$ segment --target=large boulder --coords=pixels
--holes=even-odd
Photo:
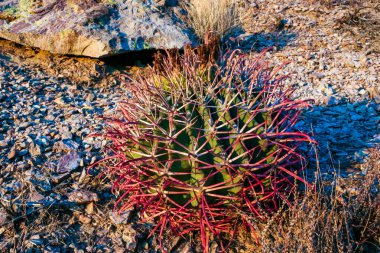
[[[136,50],[180,48],[187,44],[192,44],[191,34],[180,26],[173,18],[158,10],[156,4],[150,0],[7,0],[0,2],[0,37],[21,44],[39,48],[53,53],[86,56],[99,58]]]

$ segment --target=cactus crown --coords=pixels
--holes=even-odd
[[[303,157],[296,152],[299,143],[312,141],[306,134],[288,131],[296,121],[302,107],[307,106],[309,102],[291,100],[292,90],[284,88],[282,81],[285,77],[277,75],[277,70],[270,69],[260,58],[252,59],[236,51],[223,56],[218,63],[203,63],[191,50],[186,50],[180,61],[180,67],[174,66],[168,59],[164,59],[162,71],[158,72],[152,69],[149,75],[132,80],[129,86],[133,96],[119,105],[123,120],[111,119],[108,131],[102,136],[112,141],[109,146],[115,154],[101,161],[106,163],[106,173],[116,176],[114,187],[123,192],[116,205],[122,211],[136,206],[146,221],[156,221],[155,231],[162,233],[165,228],[170,228],[174,234],[184,235],[192,231],[200,232],[203,245],[206,249],[210,235],[216,236],[234,231],[239,220],[249,224],[241,213],[248,213],[261,217],[264,212],[271,212],[277,208],[279,199],[286,199],[294,184],[294,179],[302,180],[297,174],[302,168]]]

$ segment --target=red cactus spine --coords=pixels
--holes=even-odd
[[[150,76],[131,80],[130,87],[133,97],[120,104],[121,119],[110,119],[107,133],[101,135],[110,142],[109,147],[114,155],[100,161],[106,168],[105,172],[115,178],[114,187],[122,193],[116,204],[120,211],[134,207],[142,214],[142,221],[156,221],[155,229],[161,237],[165,228],[169,228],[174,234],[183,236],[194,231],[200,233],[205,251],[207,251],[209,237],[234,232],[238,223],[242,221],[250,226],[244,214],[248,213],[260,217],[265,213],[276,211],[280,200],[287,201],[287,195],[293,188],[295,180],[305,181],[298,174],[303,168],[302,162],[303,158],[296,150],[302,142],[313,142],[305,133],[289,131],[297,120],[301,108],[309,105],[308,101],[291,100],[292,90],[284,88],[283,81],[285,77],[276,75],[278,70],[270,70],[267,65],[236,52],[225,55],[218,64],[201,64],[196,54],[188,50],[180,60],[180,67],[171,65],[170,60],[163,60],[164,64],[163,72],[158,73],[152,70]]]

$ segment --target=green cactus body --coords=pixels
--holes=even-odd
[[[156,157],[151,161],[160,165],[165,171],[166,175],[151,173],[150,177],[160,178],[161,185],[165,184],[169,176],[183,184],[172,183],[168,186],[154,187],[150,193],[164,194],[157,191],[166,191],[167,204],[171,206],[185,206],[195,208],[199,207],[201,195],[204,194],[209,203],[216,202],[215,198],[207,196],[210,193],[222,196],[234,196],[247,186],[244,180],[246,170],[243,165],[249,165],[269,156],[267,163],[272,161],[270,154],[276,151],[276,146],[269,146],[266,139],[260,140],[259,135],[265,133],[266,127],[272,122],[270,113],[265,112],[259,114],[255,117],[251,117],[254,108],[249,108],[245,100],[248,95],[244,93],[237,96],[227,85],[223,85],[209,92],[186,87],[186,79],[181,75],[176,74],[168,78],[163,77],[157,78],[159,85],[157,85],[166,99],[164,104],[150,109],[149,114],[157,116],[152,124],[153,128],[153,145],[143,144],[137,145],[131,159],[142,158],[137,154],[144,153],[143,149],[150,148]],[[170,96],[172,88],[183,89],[184,94],[174,97]],[[214,75],[202,70],[203,82],[211,82],[207,79]],[[250,130],[257,128],[248,140],[243,140]],[[207,94],[202,99],[194,100],[192,98],[200,95],[195,92]],[[256,149],[252,154],[247,151]],[[228,203],[235,200],[225,200]],[[210,68],[210,72],[214,70]]]

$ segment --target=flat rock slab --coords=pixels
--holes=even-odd
[[[75,170],[79,167],[80,159],[80,157],[78,153],[74,151],[71,151],[71,152],[61,158],[58,163],[57,170],[58,173],[67,173],[71,172]]]
[[[97,58],[115,55],[130,51],[149,49],[160,49],[181,48],[187,44],[192,44],[191,35],[177,24],[172,18],[158,10],[156,4],[150,1],[132,0],[104,0],[100,1],[90,0],[10,0],[0,2],[0,37],[17,43],[42,49],[53,53],[85,56]]]

